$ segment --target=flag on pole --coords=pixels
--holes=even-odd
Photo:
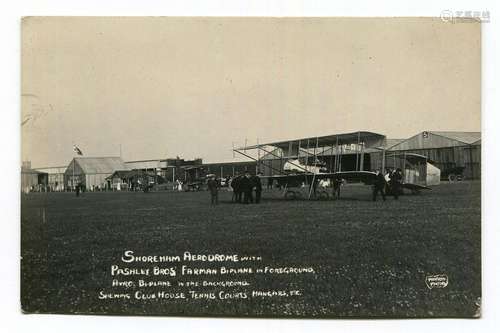
[[[73,148],[74,152],[78,154],[79,155],[83,155],[82,151],[75,145],[73,145]]]

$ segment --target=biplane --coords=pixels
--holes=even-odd
[[[416,154],[392,152],[386,151],[386,136],[372,132],[360,131],[356,132],[266,143],[237,148],[233,148],[234,152],[256,161],[259,172],[265,171],[262,178],[282,189],[285,199],[308,198],[324,199],[333,198],[339,198],[341,186],[352,183],[361,183],[367,185],[374,185],[377,174],[374,170],[379,170],[384,173],[389,169],[393,170],[400,169],[402,173],[402,182],[401,187],[414,193],[430,189],[427,183],[427,176],[428,162],[425,156]],[[388,192],[392,189],[387,188]]]

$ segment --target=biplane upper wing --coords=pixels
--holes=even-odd
[[[317,148],[337,146],[339,145],[352,144],[363,142],[366,149],[367,148],[374,148],[383,146],[386,139],[384,135],[376,133],[364,131],[357,131],[359,132],[346,133],[297,139],[281,141],[262,143],[255,145],[246,146],[234,149],[235,151],[239,150],[244,151],[244,150],[259,149],[264,146],[271,146],[288,151],[292,145],[295,147],[296,152],[301,142],[304,149],[304,143],[309,142]],[[286,157],[290,157],[291,154],[286,154]]]

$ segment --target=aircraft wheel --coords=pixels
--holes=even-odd
[[[296,193],[293,191],[289,190],[285,192],[285,199],[288,200],[295,200],[296,198]]]
[[[329,194],[326,192],[321,192],[319,195],[319,199],[322,200],[328,200],[329,198]]]
[[[456,180],[456,176],[455,174],[451,174],[448,176],[448,180],[451,182],[454,182]]]

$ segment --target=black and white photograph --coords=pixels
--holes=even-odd
[[[20,312],[31,314],[324,319],[480,318],[482,314],[481,159],[481,24],[489,19],[489,11],[480,11],[467,16],[403,17],[141,17],[25,16],[20,22],[21,109],[20,224]]]

